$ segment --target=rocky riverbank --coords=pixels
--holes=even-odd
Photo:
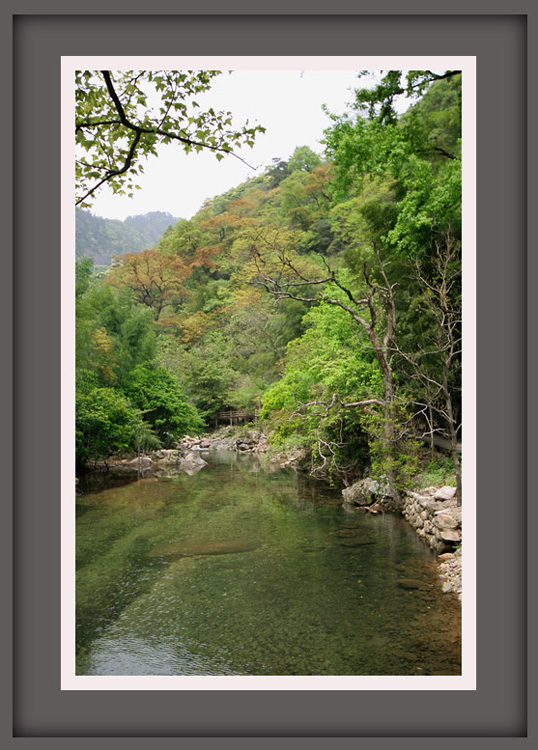
[[[462,593],[462,513],[454,498],[455,487],[430,487],[403,493],[403,507],[396,505],[386,484],[367,477],[342,490],[343,506],[349,511],[379,513],[398,510],[413,527],[418,535],[438,555],[439,573],[443,592],[453,594],[461,601]],[[269,437],[258,429],[225,427],[209,435],[182,437],[172,449],[163,449],[139,456],[115,457],[95,468],[108,471],[112,476],[136,476],[144,478],[175,476],[184,473],[193,475],[208,465],[203,456],[210,451],[230,451],[242,453],[268,454],[268,461],[283,467],[290,467],[300,471],[309,471],[310,461],[307,449],[295,448],[287,452],[270,453]]]
[[[138,456],[112,457],[105,462],[100,463],[95,466],[95,470],[99,472],[106,472],[113,477],[125,477],[154,478],[176,476],[183,473],[194,474],[208,464],[199,453],[176,449],[162,449]]]
[[[255,429],[248,429],[244,428],[240,429],[227,427],[213,433],[199,437],[184,436],[176,445],[178,449],[190,451],[233,451],[241,453],[266,453],[269,449],[269,441],[267,436],[262,431]]]
[[[401,509],[402,515],[413,527],[420,538],[438,555],[439,573],[443,592],[454,594],[461,601],[462,593],[462,508],[457,506],[454,487],[444,486],[442,487],[428,487],[415,491],[406,491],[402,499],[403,505]],[[342,491],[343,505],[349,509],[366,512],[379,513],[394,509],[394,500],[387,486],[370,478],[364,478]]]
[[[208,436],[184,436],[171,449],[161,449],[134,456],[112,456],[105,462],[98,463],[94,468],[98,471],[106,471],[112,476],[124,477],[133,476],[144,478],[177,476],[184,473],[192,475],[208,465],[203,456],[210,451],[234,451],[240,453],[266,453],[269,449],[268,437],[260,430],[225,428]]]

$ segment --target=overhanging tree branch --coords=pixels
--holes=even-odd
[[[110,182],[115,192],[125,192],[115,180],[134,168],[140,157],[155,153],[156,142],[174,142],[182,144],[186,151],[208,150],[216,154],[219,160],[230,154],[251,169],[257,169],[232,150],[234,145],[244,141],[249,145],[253,145],[255,135],[266,130],[260,126],[235,131],[227,128],[231,121],[230,113],[216,112],[211,109],[204,113],[189,115],[186,104],[179,95],[183,85],[185,98],[208,89],[210,77],[218,72],[203,71],[186,74],[180,71],[157,78],[156,72],[144,71],[135,76],[122,76],[123,100],[110,71],[99,71],[105,85],[100,87],[96,81],[96,75],[87,71],[77,75],[77,114],[75,124],[77,144],[93,155],[88,161],[77,160],[77,176],[83,195],[76,199],[76,205],[82,205],[105,184]],[[137,117],[137,106],[146,103],[146,93],[140,88],[142,80],[162,91],[162,105],[158,119],[153,119],[147,110],[142,120]],[[130,143],[126,153],[121,142],[127,139]],[[102,176],[94,185],[95,174],[100,172]]]

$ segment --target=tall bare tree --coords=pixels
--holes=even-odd
[[[461,391],[462,339],[461,254],[461,244],[447,231],[442,238],[433,242],[431,258],[432,272],[427,275],[419,262],[415,262],[415,275],[423,291],[422,296],[423,311],[432,323],[421,339],[421,348],[415,352],[404,352],[395,343],[395,349],[409,367],[411,377],[420,387],[425,402],[416,402],[428,425],[428,432],[433,441],[434,434],[441,436],[450,451],[456,475],[458,504],[461,504],[462,488],[460,455],[461,422],[454,396]]]
[[[273,237],[269,243],[260,235],[250,246],[250,257],[256,271],[249,282],[262,287],[277,300],[291,299],[309,303],[320,301],[339,307],[348,313],[360,329],[364,332],[377,360],[383,379],[383,399],[373,398],[346,403],[335,393],[329,403],[311,402],[304,407],[320,406],[326,410],[320,412],[320,418],[327,417],[332,409],[338,406],[347,409],[368,408],[373,405],[382,407],[381,443],[385,460],[384,465],[385,472],[394,501],[399,502],[396,452],[400,437],[396,417],[396,398],[392,362],[394,354],[394,338],[396,326],[395,284],[390,282],[387,273],[387,263],[382,261],[379,248],[375,241],[368,242],[370,258],[364,260],[361,272],[361,281],[356,290],[352,284],[343,282],[341,277],[323,257],[324,273],[315,275],[311,266],[308,270],[300,258],[294,258],[290,248]],[[325,460],[324,448],[330,448],[329,443],[324,443],[318,429],[318,444],[321,457]]]

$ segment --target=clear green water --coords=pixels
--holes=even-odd
[[[209,465],[193,476],[147,480],[97,489],[77,499],[77,675],[460,675],[460,604],[440,591],[432,554],[403,519],[393,515],[349,514],[342,509],[339,495],[291,471],[269,467],[254,456],[214,454]]]

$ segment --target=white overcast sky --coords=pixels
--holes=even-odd
[[[256,71],[235,70],[232,74],[225,73],[213,80],[211,90],[203,97],[196,97],[200,104],[232,112],[234,125],[239,127],[248,119],[250,125],[259,124],[266,128],[266,132],[257,136],[254,148],[246,147],[237,152],[257,170],[251,169],[231,155],[219,162],[210,151],[186,155],[179,146],[173,144],[162,146],[158,157],[150,157],[144,164],[145,171],[139,182],[142,189],[135,192],[133,199],[113,195],[109,189],[103,188],[94,201],[91,211],[98,216],[124,220],[127,216],[155,211],[166,211],[177,217],[190,218],[199,210],[205,199],[218,195],[249,178],[260,175],[273,158],[289,159],[296,147],[306,145],[321,155],[324,147],[320,143],[324,129],[330,125],[329,117],[322,111],[322,104],[326,104],[331,112],[342,113],[353,97],[352,90],[362,84],[354,70]]]
[[[234,126],[239,128],[246,122],[263,125],[267,131],[257,136],[254,148],[246,147],[237,153],[256,169],[251,169],[231,155],[219,162],[210,151],[186,155],[179,145],[169,144],[160,148],[158,157],[149,157],[144,163],[145,172],[138,181],[142,189],[134,192],[134,198],[116,196],[105,186],[95,197],[91,210],[98,216],[123,220],[128,216],[155,211],[166,211],[177,217],[190,218],[199,210],[206,199],[221,194],[249,178],[261,174],[274,158],[288,159],[296,147],[306,145],[319,154],[323,154],[323,130],[330,126],[330,118],[321,110],[324,103],[332,113],[342,114],[353,99],[353,89],[366,85],[368,79],[357,79],[359,70],[370,70],[378,77],[381,70],[433,70],[460,69],[473,58],[433,57],[271,57],[129,58],[71,57],[63,58],[68,76],[72,82],[72,69],[127,69],[204,69],[230,71],[212,80],[211,90],[197,100],[199,105],[232,112]],[[71,127],[71,114],[66,111],[66,133]],[[410,104],[404,100],[403,110]]]

